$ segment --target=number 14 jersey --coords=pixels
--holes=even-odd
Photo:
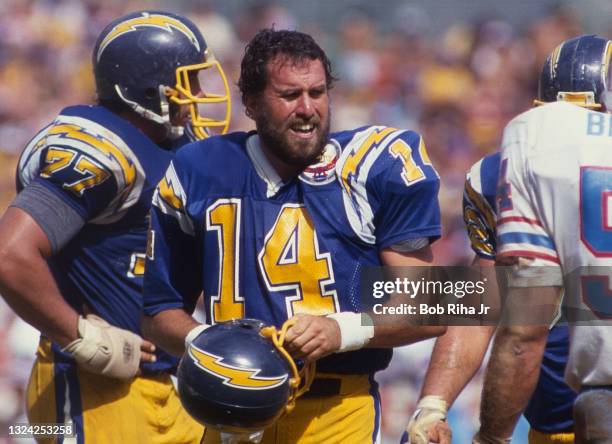
[[[320,162],[306,169],[300,176],[285,182],[280,179],[263,154],[256,133],[235,133],[194,143],[180,150],[161,181],[154,196],[145,279],[145,313],[150,316],[167,309],[182,308],[191,313],[202,290],[207,321],[211,323],[242,317],[256,318],[276,326],[298,313],[325,314],[342,311],[360,311],[360,274],[363,267],[380,265],[379,250],[414,240],[434,241],[440,234],[440,217],[437,197],[439,178],[430,162],[420,136],[412,131],[373,126],[332,134]],[[368,349],[331,356],[320,361],[317,370],[338,373],[370,373],[386,367],[391,356],[390,350]]]

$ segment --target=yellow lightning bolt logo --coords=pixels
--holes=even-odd
[[[162,199],[169,205],[174,209],[178,211],[184,211],[184,207],[183,202],[179,194],[175,188],[172,177],[168,177],[168,174],[158,183],[159,194]]]
[[[396,130],[395,128],[389,127],[382,129],[373,131],[361,145],[352,152],[342,167],[341,176],[341,183],[346,192],[350,195],[352,194],[351,190],[350,183],[354,178],[358,169],[367,153],[374,147],[378,145],[383,139]]]
[[[223,358],[203,351],[193,346],[189,346],[189,354],[197,366],[209,373],[222,379],[224,384],[235,388],[251,390],[263,390],[273,388],[281,385],[287,380],[288,374],[281,375],[276,377],[268,377],[256,376],[262,370],[258,369],[246,369],[223,363]]]
[[[127,187],[131,188],[135,181],[136,177],[136,168],[129,158],[127,158],[123,152],[109,140],[103,137],[99,137],[86,132],[85,128],[72,124],[57,124],[49,130],[47,136],[55,135],[83,142],[95,148],[99,151],[105,154],[107,158],[112,159],[119,165],[123,174]]]
[[[564,45],[564,43],[563,43],[559,45],[553,50],[551,57],[550,70],[550,75],[553,79],[556,74],[557,66],[561,51]]]
[[[196,36],[190,28],[177,19],[169,16],[158,14],[152,14],[143,12],[142,16],[136,17],[123,21],[112,29],[101,42],[97,54],[97,59],[99,60],[104,49],[116,38],[127,33],[135,31],[140,27],[154,27],[173,32],[173,29],[178,31],[185,35],[191,41],[198,51],[200,51],[200,45]]]

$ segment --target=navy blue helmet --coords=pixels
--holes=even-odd
[[[567,101],[591,109],[601,109],[604,102],[604,94],[610,86],[609,70],[612,53],[612,42],[595,35],[583,35],[565,41],[558,46],[554,50],[547,58],[542,70],[539,80],[538,99],[533,102],[537,105],[557,101]]]
[[[219,63],[215,61],[200,31],[190,20],[179,15],[160,11],[139,11],[128,14],[113,21],[102,31],[97,40],[92,55],[93,66],[98,98],[102,103],[117,103],[128,107],[145,118],[166,126],[172,136],[180,136],[185,122],[177,117],[180,105],[189,110],[189,122],[198,138],[207,137],[210,127],[216,127],[218,132],[228,131],[230,112],[229,89],[225,75]],[[218,73],[221,94],[206,93],[206,85],[200,85],[199,73],[214,69]],[[223,109],[218,119],[200,116],[199,105],[212,103],[221,105]]]
[[[274,423],[285,411],[294,398],[299,379],[295,365],[287,355],[280,350],[272,341],[261,333],[265,326],[260,320],[240,319],[217,324],[208,328],[195,338],[189,346],[179,365],[178,372],[178,392],[183,405],[188,413],[200,423],[224,432],[239,434],[260,431]]]

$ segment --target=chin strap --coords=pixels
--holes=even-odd
[[[168,135],[172,140],[181,137],[184,132],[184,128],[182,127],[173,126],[170,121],[169,106],[169,102],[167,96],[167,87],[160,85],[159,88],[161,115],[157,114],[134,101],[130,100],[124,96],[118,84],[115,85],[115,90],[120,99],[126,103],[134,112],[147,119],[164,126],[168,131]]]
[[[279,330],[272,326],[263,327],[260,331],[261,335],[271,340],[277,349],[286,359],[290,366],[293,376],[289,381],[290,386],[292,390],[285,410],[285,414],[291,412],[295,406],[296,399],[301,396],[309,390],[315,375],[316,365],[314,362],[306,363],[299,372],[293,359],[284,347],[285,337],[288,329],[295,324],[296,319],[287,319]]]

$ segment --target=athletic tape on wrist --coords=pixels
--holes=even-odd
[[[343,352],[355,350],[362,348],[366,345],[374,335],[374,325],[362,325],[362,316],[366,317],[366,322],[372,323],[371,319],[367,319],[367,315],[362,313],[344,312],[328,314],[327,317],[334,319],[339,325],[341,337],[341,344],[338,352]]]
[[[447,403],[442,397],[435,395],[427,395],[420,400],[417,405],[417,409],[429,409],[438,411],[446,415],[448,407]]]

